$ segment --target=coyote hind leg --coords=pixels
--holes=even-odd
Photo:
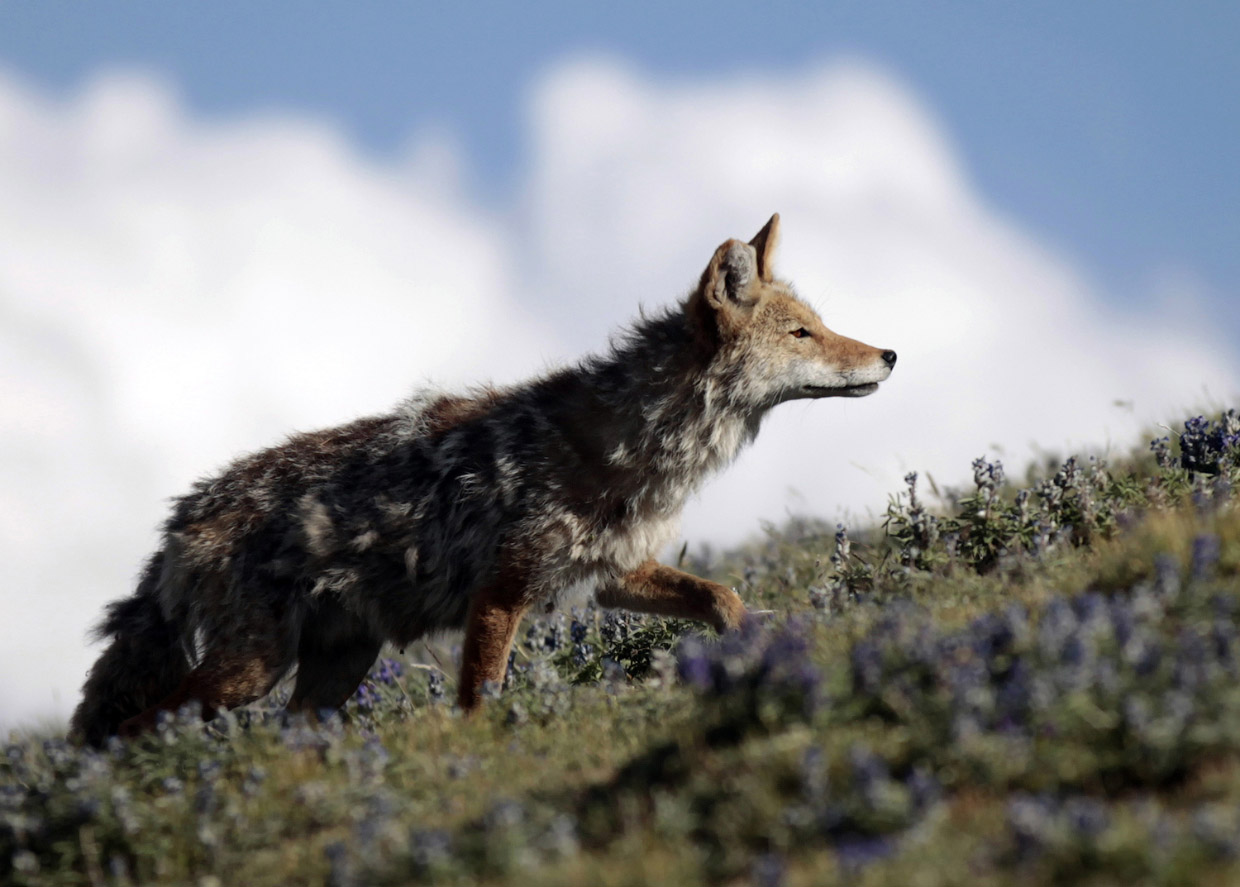
[[[304,625],[298,648],[298,667],[295,686],[287,708],[292,712],[302,712],[313,716],[325,711],[337,711],[355,691],[378,657],[383,642],[370,636],[360,624],[353,622],[343,610],[336,608],[318,613]]]
[[[287,656],[274,657],[268,649],[261,652],[230,652],[226,655],[205,655],[203,662],[186,676],[175,691],[145,711],[123,722],[118,730],[121,736],[135,736],[154,727],[161,711],[175,712],[188,703],[196,701],[200,704],[202,719],[208,720],[220,712],[253,702],[269,692],[288,667]]]

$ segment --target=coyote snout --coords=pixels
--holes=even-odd
[[[730,239],[718,248],[692,294],[663,312],[642,318],[607,353],[522,384],[456,393],[421,391],[391,412],[325,431],[296,435],[278,446],[241,458],[179,499],[133,596],[113,603],[98,633],[112,641],[90,673],[71,731],[86,742],[149,729],[162,711],[197,702],[205,716],[264,696],[285,673],[297,670],[289,708],[313,713],[338,708],[355,691],[386,641],[401,647],[432,631],[465,629],[458,698],[467,711],[478,704],[484,684],[502,683],[513,638],[524,614],[574,585],[592,585],[600,605],[698,620],[722,631],[738,626],[747,609],[735,590],[658,563],[653,559],[675,537],[685,500],[753,438],[767,409],[791,399],[869,395],[891,374],[896,354],[837,335],[772,272],[779,218],[775,215],[750,243]]]
[[[864,397],[877,391],[879,382],[885,381],[891,374],[897,359],[896,351],[873,348],[853,340],[836,337],[862,350],[862,357],[854,366],[836,372],[831,377],[832,384],[808,383],[803,386],[801,397],[819,398],[824,397]]]

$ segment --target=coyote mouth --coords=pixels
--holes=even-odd
[[[840,387],[829,387],[808,385],[803,387],[806,395],[814,398],[833,397],[862,397],[874,393],[880,385],[876,382]]]

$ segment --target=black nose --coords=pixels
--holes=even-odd
[[[891,350],[885,350],[882,354],[882,358],[889,368],[893,368],[897,360],[897,353]]]

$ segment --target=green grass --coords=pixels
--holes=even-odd
[[[163,883],[277,885],[293,883],[786,884],[1200,884],[1240,880],[1240,513],[1232,490],[1240,478],[1240,428],[1231,415],[1188,423],[1183,437],[1108,463],[1080,458],[1009,484],[997,466],[978,460],[973,487],[926,506],[915,480],[891,502],[883,525],[847,529],[796,520],[751,546],[687,567],[735,585],[752,608],[776,610],[778,616],[716,641],[684,623],[584,611],[540,617],[522,631],[508,688],[469,720],[439,699],[452,697],[449,650],[377,669],[341,724],[289,726],[269,707],[227,716],[204,727],[187,715],[140,739],[92,753],[46,733],[13,735],[0,764],[0,882],[24,885]]]

